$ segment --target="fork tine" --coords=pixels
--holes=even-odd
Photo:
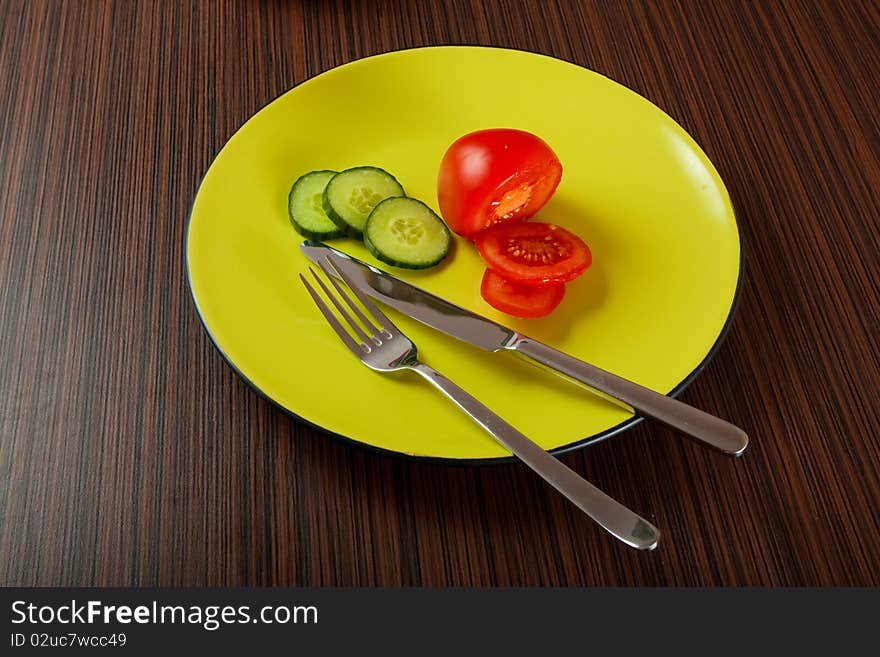
[[[357,323],[346,310],[315,271],[310,267],[311,273],[325,294],[336,308],[340,315],[349,325],[365,344],[375,342]]]
[[[357,355],[360,355],[361,348],[365,345],[358,345],[349,334],[342,326],[332,312],[322,300],[318,294],[303,275],[299,274],[301,281],[320,310],[335,331],[350,350]]]
[[[370,331],[376,333],[381,327],[381,323],[374,319],[371,321],[351,299],[350,297],[336,279],[333,272],[339,270],[333,267],[333,271],[329,270],[331,266],[329,258],[326,259],[327,264],[319,260],[318,265],[326,275],[339,294],[351,309]],[[379,323],[379,328],[373,325]]]
[[[369,299],[367,295],[360,291],[350,278],[327,257],[326,261],[361,302],[367,311],[371,313],[382,329],[389,331],[393,329],[400,333],[400,332],[390,319]]]

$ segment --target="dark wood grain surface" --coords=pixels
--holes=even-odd
[[[0,585],[880,585],[880,256],[880,4],[864,1],[570,2],[129,2],[0,1]],[[665,534],[657,552],[640,554],[613,541],[525,468],[517,465],[459,467],[406,462],[342,444],[286,416],[249,389],[214,350],[196,315],[185,280],[183,242],[189,207],[203,172],[228,137],[262,105],[306,78],[353,59],[394,49],[435,44],[491,44],[551,54],[606,74],[653,100],[690,131],[719,168],[739,212],[746,268],[739,310],[719,354],[684,395],[684,400],[736,422],[753,436],[749,452],[737,462],[699,447],[650,422],[562,460],[657,524]]]

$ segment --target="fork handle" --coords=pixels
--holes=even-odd
[[[532,441],[459,386],[429,366],[419,362],[409,368],[421,375],[435,386],[499,442],[549,483],[603,528],[623,542],[640,550],[650,550],[657,546],[659,531],[652,525],[594,486]]]
[[[748,437],[745,432],[729,422],[604,370],[529,338],[522,337],[516,341],[509,348],[538,362],[631,406],[637,413],[652,418],[680,431],[692,439],[734,456],[741,456],[748,444]]]

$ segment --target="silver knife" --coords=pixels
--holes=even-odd
[[[748,436],[741,429],[722,419],[585,362],[450,302],[320,242],[306,240],[301,245],[302,252],[315,264],[327,258],[347,275],[361,291],[407,315],[450,336],[490,352],[505,350],[514,351],[632,407],[636,413],[659,421],[702,443],[734,456],[742,455],[748,444]]]

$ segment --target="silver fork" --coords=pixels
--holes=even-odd
[[[416,346],[368,298],[355,287],[345,273],[334,267],[329,259],[319,264],[336,291],[335,295],[314,270],[310,270],[321,289],[360,341],[354,339],[304,276],[300,274],[302,282],[324,316],[348,348],[368,367],[379,372],[411,370],[429,381],[499,442],[543,478],[607,531],[625,543],[640,550],[650,550],[656,547],[660,532],[652,525],[594,486],[536,444],[460,387],[429,366],[418,360]],[[372,320],[358,307],[334,277],[331,268],[336,272],[372,316]],[[351,312],[361,321],[361,325],[352,317]],[[345,309],[340,297],[350,309]]]

